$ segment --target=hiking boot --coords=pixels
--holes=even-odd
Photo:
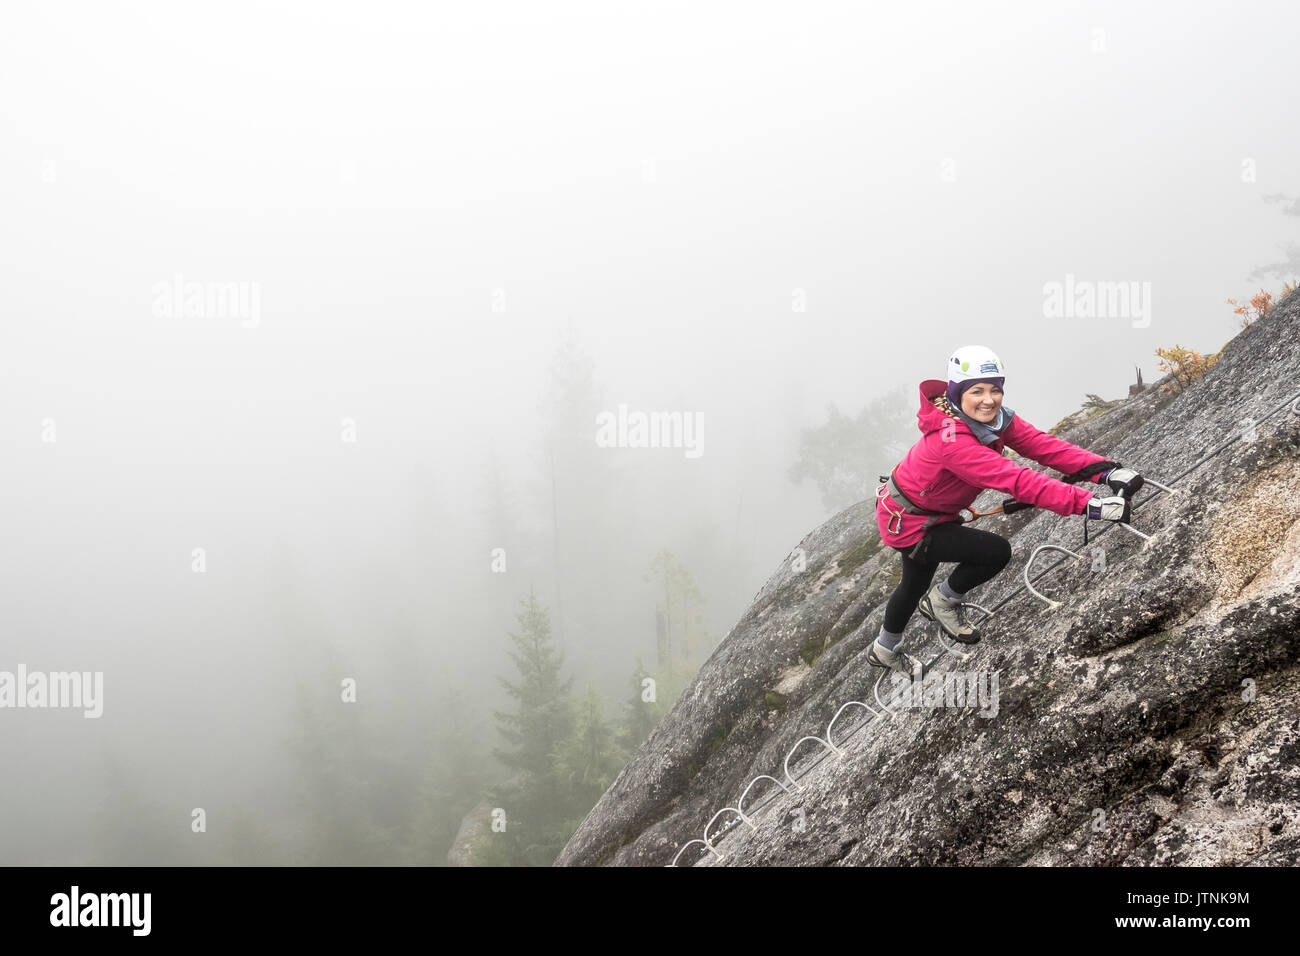
[[[873,666],[891,669],[910,676],[915,680],[924,677],[928,669],[922,661],[904,652],[900,649],[890,650],[880,645],[877,641],[873,641],[867,656],[868,663]]]
[[[944,595],[936,583],[920,601],[917,608],[926,618],[939,624],[942,630],[954,641],[965,644],[974,644],[980,641],[980,633],[967,619],[960,601],[952,600]]]

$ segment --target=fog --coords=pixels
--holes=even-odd
[[[443,862],[454,823],[510,773],[493,759],[521,601],[536,594],[579,698],[592,686],[616,718],[639,658],[653,671],[657,652],[655,555],[669,551],[699,589],[692,666],[699,666],[807,532],[875,487],[828,501],[813,480],[790,480],[804,431],[884,401],[865,476],[889,469],[909,441],[920,380],[940,377],[957,346],[987,344],[1007,363],[1006,404],[1045,430],[1093,395],[1123,397],[1138,365],[1154,380],[1157,347],[1217,351],[1240,325],[1227,304],[1299,274],[1300,129],[1293,120],[1295,8],[1282,4],[695,4],[650,4],[224,4],[204,11],[167,4],[41,4],[7,8],[0,29],[0,404],[5,532],[0,538],[0,671],[102,672],[102,714],[52,707],[0,707],[0,863]],[[698,427],[696,449],[599,446],[596,413],[683,414]],[[1068,282],[1136,283],[1148,296],[1124,315],[1051,316],[1044,287]]]

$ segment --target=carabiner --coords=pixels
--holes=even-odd
[[[878,504],[883,504],[890,517],[886,525],[886,529],[890,534],[901,534],[903,517],[905,512],[901,510],[897,511],[891,510],[889,506],[892,500],[888,494],[886,483],[878,487],[877,494]]]

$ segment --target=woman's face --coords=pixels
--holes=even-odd
[[[1003,399],[1003,392],[999,386],[989,383],[977,383],[965,391],[962,396],[962,411],[977,421],[987,424],[995,421]]]

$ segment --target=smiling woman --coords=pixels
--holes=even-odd
[[[1003,396],[1002,388],[996,384],[980,382],[972,386],[962,395],[961,406],[964,413],[986,424],[992,423],[996,419],[1001,408]]]
[[[901,554],[902,579],[889,600],[880,633],[868,652],[868,664],[916,675],[925,668],[899,646],[906,623],[917,608],[955,641],[973,645],[981,636],[963,614],[962,599],[969,590],[994,578],[1011,561],[1011,548],[1006,539],[994,533],[965,527],[960,512],[969,508],[985,488],[998,488],[1023,503],[1066,515],[1087,513],[1090,517],[1119,521],[1129,519],[1128,498],[1141,487],[1142,477],[1135,472],[1035,428],[1003,404],[1004,365],[991,349],[967,345],[949,356],[947,381],[928,380],[921,383],[918,422],[922,435],[877,490],[877,519],[882,540]],[[1070,483],[1015,464],[1003,457],[1004,445],[1034,461],[1071,474],[1070,481],[1085,477],[1111,488],[1112,495],[1102,499]],[[958,562],[946,581],[929,587],[940,562]]]

